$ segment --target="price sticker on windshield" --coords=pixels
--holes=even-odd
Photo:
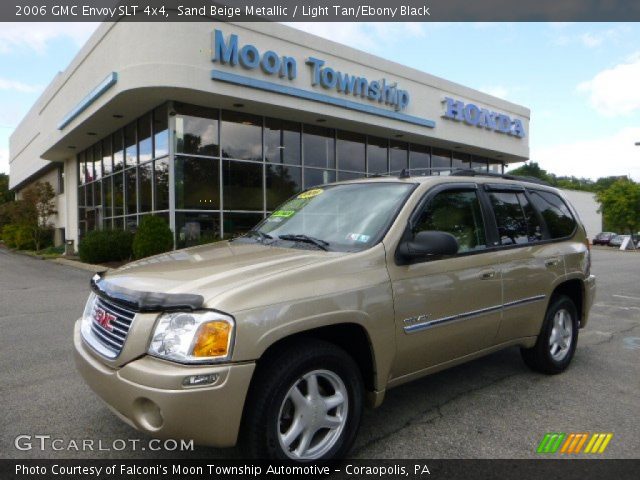
[[[302,199],[309,199],[317,196],[323,193],[325,191],[322,189],[317,188],[319,189],[315,189],[309,190],[300,194],[299,194],[297,198]]]

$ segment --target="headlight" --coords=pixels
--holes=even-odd
[[[179,312],[162,314],[157,322],[148,351],[150,355],[183,363],[207,363],[228,360],[231,355],[234,327],[234,321],[232,317],[213,311],[205,311],[201,312]]]
[[[91,292],[89,296],[85,305],[84,311],[82,316],[82,320],[81,329],[86,338],[86,334],[90,331],[93,313],[94,308],[97,297],[95,293]]]

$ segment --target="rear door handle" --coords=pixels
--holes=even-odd
[[[545,260],[545,265],[546,267],[550,267],[557,266],[560,262],[560,258],[556,257],[552,258]]]
[[[483,280],[488,280],[494,278],[496,274],[496,271],[494,270],[489,270],[481,272],[480,277]]]

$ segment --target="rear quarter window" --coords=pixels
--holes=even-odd
[[[546,224],[552,239],[556,239],[566,237],[571,235],[575,229],[576,225],[576,221],[568,207],[562,198],[556,194],[549,192],[535,190],[529,192],[532,203],[542,216]]]

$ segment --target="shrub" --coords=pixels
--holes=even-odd
[[[3,227],[2,233],[2,239],[6,246],[10,248],[17,248],[16,241],[16,234],[19,227],[14,224],[8,224]]]
[[[39,251],[38,253],[46,255],[61,255],[63,254],[65,250],[65,246],[63,245],[59,245],[61,246],[49,246]]]
[[[20,250],[34,250],[36,247],[34,240],[33,233],[33,229],[28,226],[18,225],[15,235],[15,240],[16,248]]]
[[[122,230],[96,230],[88,232],[80,242],[78,247],[80,259],[86,263],[98,263],[112,261],[121,261],[130,259],[131,257],[133,234],[130,232]]]
[[[167,224],[162,218],[148,215],[143,217],[139,225],[133,241],[133,253],[135,258],[142,258],[166,252],[172,250],[173,246],[173,234]]]

